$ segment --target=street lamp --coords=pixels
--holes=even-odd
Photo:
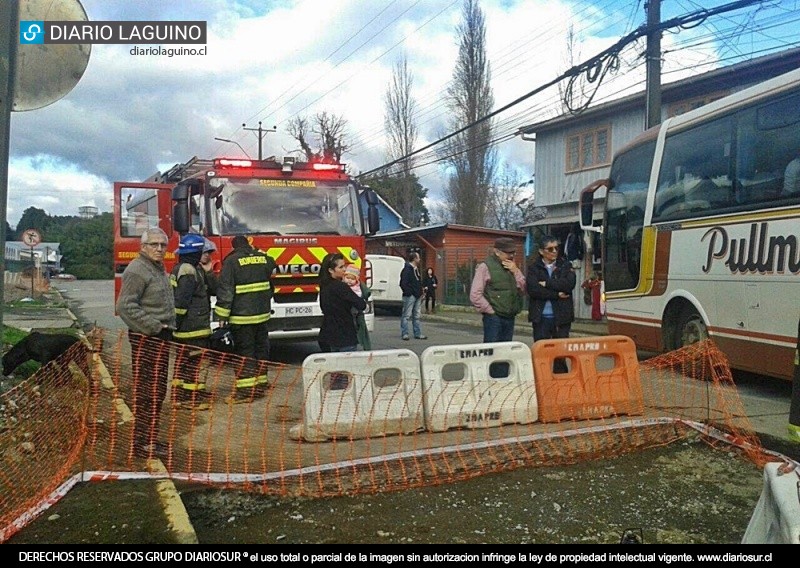
[[[247,158],[252,159],[249,155],[239,143],[234,140],[227,139],[223,138],[215,137],[214,139],[218,141],[229,143],[231,143],[237,145],[245,155]]]

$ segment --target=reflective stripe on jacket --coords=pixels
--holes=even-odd
[[[257,324],[266,322],[270,316],[272,291],[270,280],[276,262],[264,252],[251,248],[240,248],[233,251],[224,259],[217,286],[217,299],[215,310],[216,315],[227,320],[232,324],[239,325]]]
[[[187,262],[182,262],[174,267],[170,276],[170,283],[173,289],[176,320],[176,329],[172,336],[177,340],[207,337],[211,335],[210,320],[210,300],[205,278],[200,269]]]

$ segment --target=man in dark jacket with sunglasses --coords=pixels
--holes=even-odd
[[[528,266],[526,281],[529,298],[529,320],[532,324],[534,342],[542,339],[565,338],[569,337],[571,324],[574,320],[574,311],[572,293],[576,285],[576,276],[569,261],[564,257],[559,255],[559,242],[554,236],[544,236],[539,249],[539,258]],[[566,363],[558,358],[554,364],[554,372],[563,373],[567,371]]]

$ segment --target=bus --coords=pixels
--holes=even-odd
[[[640,135],[614,155],[608,179],[596,181],[582,190],[579,207],[582,230],[600,232],[602,268],[609,333],[630,336],[640,349],[658,352],[675,349],[710,337],[726,355],[732,368],[784,379],[792,379],[800,304],[800,70],[795,70],[665,121]],[[593,211],[604,197],[602,225],[593,226]]]
[[[192,232],[202,235],[216,246],[218,261],[231,253],[233,236],[246,235],[251,244],[274,258],[277,266],[272,278],[272,314],[268,323],[271,337],[278,339],[312,339],[318,336],[322,315],[318,299],[321,262],[327,253],[342,252],[348,262],[357,266],[364,277],[369,276],[365,260],[366,236],[379,231],[378,199],[376,194],[347,174],[343,164],[324,162],[303,162],[290,157],[281,160],[201,159],[194,158],[163,173],[158,173],[143,182],[114,182],[114,247],[115,299],[119,293],[123,270],[139,253],[141,236],[147,227],[161,227],[170,238],[164,264],[169,272],[177,260],[174,253],[181,235]],[[373,305],[369,301],[365,317],[369,330],[374,326]],[[362,193],[366,209],[362,205]]]

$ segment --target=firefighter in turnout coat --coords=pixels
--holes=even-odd
[[[272,291],[270,279],[276,265],[274,260],[265,253],[253,248],[244,236],[238,235],[232,240],[233,250],[223,261],[217,287],[217,299],[215,311],[221,325],[229,325],[234,341],[234,353],[248,358],[238,367],[234,387],[234,393],[229,402],[245,402],[264,396],[268,384],[266,363],[259,363],[269,360],[270,348],[268,333],[268,321],[270,317]]]
[[[173,290],[176,320],[176,329],[173,333],[174,341],[183,345],[177,351],[172,384],[175,402],[200,409],[207,408],[212,395],[207,391],[205,382],[200,376],[200,362],[204,349],[209,348],[209,338],[212,332],[210,325],[210,301],[209,288],[205,271],[199,265],[205,244],[203,237],[196,234],[187,234],[182,237],[178,248],[175,252],[179,257],[179,261],[172,270],[170,281]]]

